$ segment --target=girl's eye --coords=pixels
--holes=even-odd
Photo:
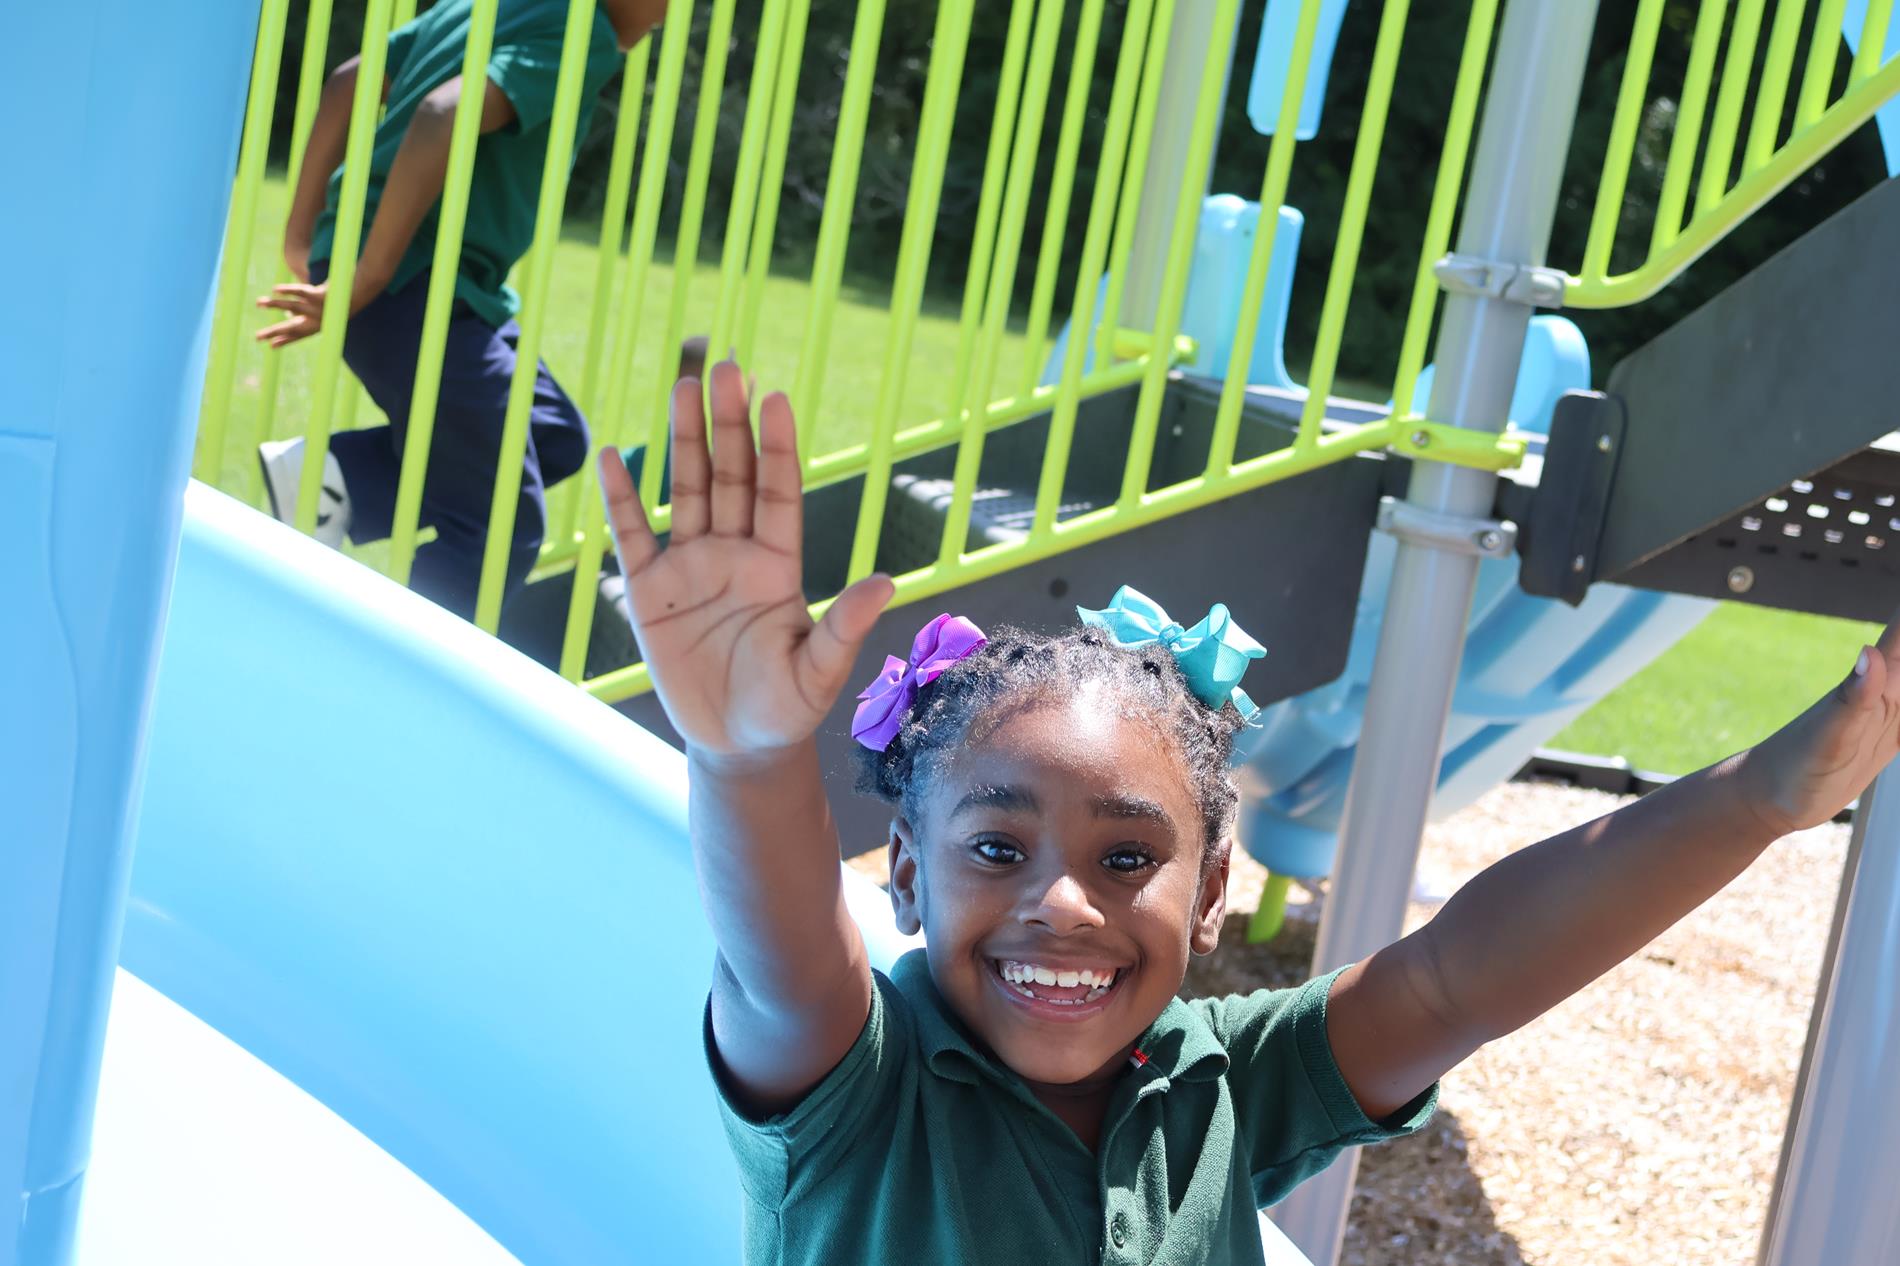
[[[1014,845],[1004,840],[996,839],[979,839],[971,846],[973,851],[982,861],[994,865],[1007,865],[1023,860],[1023,852]]]
[[[1154,856],[1144,848],[1133,846],[1126,846],[1117,849],[1106,857],[1103,864],[1116,873],[1128,875],[1136,874],[1154,865]]]

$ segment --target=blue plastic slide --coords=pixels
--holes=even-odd
[[[701,1018],[713,955],[685,846],[683,758],[665,744],[532,662],[412,594],[215,492],[192,486],[152,723],[150,761],[121,961],[128,971],[282,1074],[362,1132],[526,1262],[578,1266],[617,1261],[722,1262],[736,1256],[738,1181],[716,1118],[701,1042]],[[860,879],[876,961],[887,964],[899,948],[882,894]]]

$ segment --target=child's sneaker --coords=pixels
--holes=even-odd
[[[293,524],[305,448],[303,438],[263,442],[258,449],[260,465],[272,515],[286,524]],[[351,507],[339,462],[333,454],[326,455],[313,538],[333,548],[340,548],[350,523]]]

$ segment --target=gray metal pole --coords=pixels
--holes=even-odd
[[[1316,974],[1363,958],[1399,936],[1433,788],[1475,584],[1478,556],[1400,539],[1334,871],[1313,962]],[[1501,265],[1543,266],[1597,6],[1594,0],[1512,0],[1504,14],[1457,246],[1458,254]],[[1427,415],[1435,421],[1496,433],[1505,426],[1532,307],[1513,298],[1454,292],[1448,298],[1436,350],[1436,375]],[[1337,1262],[1358,1161],[1351,1152],[1276,1207],[1273,1218],[1318,1266]],[[1444,515],[1485,518],[1492,512],[1497,477],[1490,473],[1421,460],[1414,467],[1407,498],[1411,506]]]
[[[1217,30],[1218,0],[1179,0],[1171,27],[1161,38],[1168,40],[1159,99],[1140,195],[1119,319],[1123,328],[1152,329],[1160,298],[1177,203],[1183,183],[1195,183],[1205,192],[1211,178],[1212,152],[1208,170],[1188,172],[1186,166],[1207,55],[1213,39],[1227,39],[1230,49],[1226,74],[1231,81],[1232,51],[1237,23],[1225,30]]]
[[[1870,803],[1863,799],[1841,894],[1846,910],[1840,936],[1817,991],[1815,1036],[1811,1060],[1796,1091],[1784,1172],[1769,1214],[1760,1259],[1764,1266],[1887,1266],[1900,1259],[1900,1202],[1894,1199],[1895,1175],[1900,1173],[1900,770],[1890,770],[1879,781]]]

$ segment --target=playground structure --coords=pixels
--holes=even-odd
[[[1132,0],[1116,59],[1066,337],[1040,386],[1036,351],[1052,327],[1061,239],[1044,230],[1028,312],[1029,376],[999,396],[999,358],[1033,201],[1056,226],[1071,185],[1035,176],[1065,5],[1014,5],[953,374],[969,395],[936,420],[900,415],[972,3],[946,0],[939,10],[892,298],[884,380],[862,441],[807,457],[815,601],[876,566],[899,572],[900,602],[956,591],[958,609],[1032,623],[1165,562],[1167,606],[1213,587],[1274,650],[1255,698],[1304,698],[1347,668],[1373,524],[1394,542],[1382,630],[1339,824],[1340,854],[1316,969],[1357,958],[1394,934],[1429,802],[1479,569],[1517,553],[1523,591],[1576,602],[1610,579],[1879,619],[1892,603],[1893,464],[1880,448],[1894,371],[1873,353],[1893,305],[1867,255],[1900,244],[1899,185],[1883,186],[1610,373],[1608,394],[1550,398],[1548,442],[1507,431],[1533,308],[1639,302],[1900,92],[1900,63],[1887,56],[1891,4],[1821,4],[1797,75],[1805,5],[1702,5],[1649,253],[1612,274],[1617,221],[1664,5],[1640,4],[1596,213],[1574,277],[1543,266],[1594,6],[1473,3],[1392,394],[1406,409],[1328,399],[1408,11],[1384,6],[1313,364],[1298,385],[1277,359],[1288,277],[1274,272],[1293,219],[1256,213],[1241,286],[1206,339],[1181,338],[1208,310],[1190,302],[1215,121],[1228,84],[1237,4]],[[701,1090],[663,1106],[626,1102],[629,1060],[695,1068],[703,931],[688,904],[677,759],[413,600],[195,490],[151,736],[151,769],[121,956],[126,857],[186,431],[161,436],[136,491],[81,503],[55,476],[88,452],[76,427],[133,416],[130,369],[87,394],[48,398],[17,438],[19,534],[49,545],[7,655],[26,704],[4,742],[51,791],[26,800],[27,848],[0,899],[8,989],[49,1020],[0,1052],[27,1097],[0,1104],[0,1161],[22,1164],[20,1262],[61,1261],[77,1214],[113,958],[236,1044],[335,1112],[448,1200],[431,1215],[533,1262],[610,1260],[664,1228],[680,1261],[731,1251],[729,1167]],[[1900,890],[1891,848],[1863,850],[1850,874],[1764,1261],[1887,1261],[1897,1233],[1869,1177],[1896,1095],[1874,1075],[1900,1036],[1865,999],[1892,996],[1892,968],[1877,953]],[[669,148],[649,145],[632,194],[641,83],[656,71],[649,135],[670,137],[690,25],[677,19],[630,55],[603,236],[583,395],[602,439],[652,448],[664,377],[632,372]],[[807,4],[767,0],[761,22],[710,334],[772,378],[756,339]],[[793,395],[808,436],[827,410],[823,373],[884,6],[860,4]],[[1272,6],[1248,91],[1253,120],[1274,136],[1257,206],[1282,207],[1297,139],[1312,132],[1343,3]],[[583,483],[541,565],[564,605],[557,667],[597,696],[654,717],[637,664],[588,672],[589,642],[616,629],[599,607],[602,523]],[[190,171],[153,174],[189,250],[146,285],[186,332],[203,307],[225,150],[207,140]],[[248,258],[286,4],[262,10],[224,258]],[[75,603],[49,524],[87,515],[105,543],[142,540],[137,610]],[[734,4],[715,0],[672,269],[692,275]],[[210,332],[200,468],[217,473],[247,278],[226,267]],[[1344,1162],[1276,1213],[1309,1257],[1332,1260],[1352,1171]],[[551,159],[525,284],[524,364],[534,364],[567,170]],[[1054,171],[1073,176],[1104,3],[1083,0]],[[341,312],[331,312],[315,355],[306,441],[320,450],[340,409]],[[420,785],[497,785],[541,770],[534,810],[417,804]],[[48,16],[48,32],[138,66],[131,34],[162,43],[105,0],[98,35]],[[1257,561],[1257,588],[1234,595],[1231,564],[1195,563],[1209,539],[1303,542]],[[175,108],[227,147],[242,86],[230,75]],[[452,262],[475,134],[463,119],[452,156],[437,257]],[[414,547],[425,425],[416,427],[389,572],[400,581]],[[635,962],[681,964],[668,984],[640,979],[640,1030],[605,1003]],[[188,396],[195,346],[144,348],[138,370]],[[21,239],[83,243],[93,222],[22,211]],[[636,863],[599,854],[591,820],[652,837]],[[359,184],[339,217],[338,294],[361,229]],[[1893,840],[1899,790],[1861,816],[1864,838]],[[363,37],[366,69],[399,10],[372,0]],[[199,57],[228,71],[241,62],[236,5],[229,31]],[[499,555],[492,557],[477,621],[500,628]],[[1541,479],[1501,487],[1495,474],[1541,446]],[[570,147],[579,78],[557,106],[553,152]],[[495,7],[480,3],[467,66],[479,75]],[[1758,36],[1767,61],[1745,138],[1740,124]],[[83,148],[54,130],[39,163],[62,171]],[[686,286],[677,285],[660,346],[686,334]],[[204,1053],[215,1038],[178,1021],[169,1050]],[[336,847],[336,806],[377,829]],[[503,477],[491,538],[505,540],[515,491]],[[117,676],[105,702],[83,670],[109,660]],[[350,146],[360,168],[372,112],[362,99]],[[623,1186],[629,1172],[654,1187],[630,1218]],[[371,718],[394,743],[379,757],[359,746]],[[73,357],[59,328],[19,342]],[[1773,364],[1735,365],[1738,330]],[[305,89],[323,68],[320,37],[306,42]],[[1441,288],[1437,367],[1420,393]],[[649,1140],[664,1137],[677,1173],[658,1174]],[[647,461],[642,493],[658,503],[663,462]],[[93,122],[120,151],[150,139]],[[48,99],[80,100],[73,87],[27,79]],[[1705,477],[1660,491],[1655,481],[1692,466]],[[415,417],[435,390],[425,352]],[[425,327],[440,347],[446,287]],[[314,460],[299,515],[315,521]],[[456,733],[434,767],[414,755]],[[1855,50],[1839,76],[1835,28]],[[110,736],[73,719],[116,716]]]

